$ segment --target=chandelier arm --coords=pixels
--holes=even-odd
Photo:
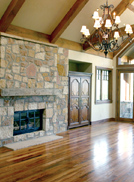
[[[92,43],[89,41],[88,40],[89,45],[96,51],[100,51],[104,49],[103,48],[101,44],[99,43],[98,42],[99,46],[98,44],[99,48],[98,49],[94,47]]]
[[[109,52],[113,52],[119,50],[120,47],[117,42],[113,41],[112,40],[109,44],[109,50],[108,48]],[[111,48],[111,45],[113,45],[113,48]],[[116,48],[115,49],[115,47],[116,47]]]

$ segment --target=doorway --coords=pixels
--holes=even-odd
[[[128,70],[129,71],[123,70],[117,70],[117,79],[118,77],[117,84],[117,119],[120,121],[133,121],[134,119],[134,106],[133,102],[134,98],[134,71]]]

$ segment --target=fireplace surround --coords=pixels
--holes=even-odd
[[[68,50],[51,44],[44,44],[44,43],[9,35],[7,34],[1,33],[0,38],[1,47],[0,51],[1,55],[0,60],[0,147],[6,144],[38,137],[59,133],[67,130],[68,102]],[[43,121],[42,130],[36,131],[31,133],[27,133],[14,136],[13,134],[14,112],[19,111],[34,110],[38,109],[43,109]]]

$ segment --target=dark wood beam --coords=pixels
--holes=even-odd
[[[37,41],[49,43],[50,35],[39,32],[24,28],[13,25],[10,25],[6,31],[5,33],[17,36],[24,38],[25,38]]]
[[[0,30],[1,32],[5,32],[11,23],[18,12],[25,1],[26,0],[12,0],[5,12],[2,17],[0,21]]]
[[[134,0],[122,0],[114,10],[113,12],[117,13],[115,14],[119,16],[128,8],[128,7]]]
[[[55,43],[60,36],[69,25],[81,10],[89,0],[77,0],[72,7],[64,17],[52,33],[50,37],[50,41],[51,43]]]
[[[123,48],[124,47],[128,46],[126,45],[130,46],[134,41],[133,42],[134,34],[131,35],[132,41],[130,43],[129,39],[130,38],[126,39],[127,40],[123,42],[120,47],[117,51],[114,51],[113,56],[114,58]]]
[[[134,6],[130,4],[128,5],[128,9],[132,11],[134,14]]]

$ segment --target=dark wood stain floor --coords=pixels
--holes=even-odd
[[[134,182],[134,124],[130,123],[116,122],[106,122],[108,123],[99,124],[91,126],[82,127],[75,129],[70,130],[66,132],[59,134],[65,138],[51,142],[15,151],[12,151],[4,147],[0,148],[0,182],[43,182],[95,182]]]

